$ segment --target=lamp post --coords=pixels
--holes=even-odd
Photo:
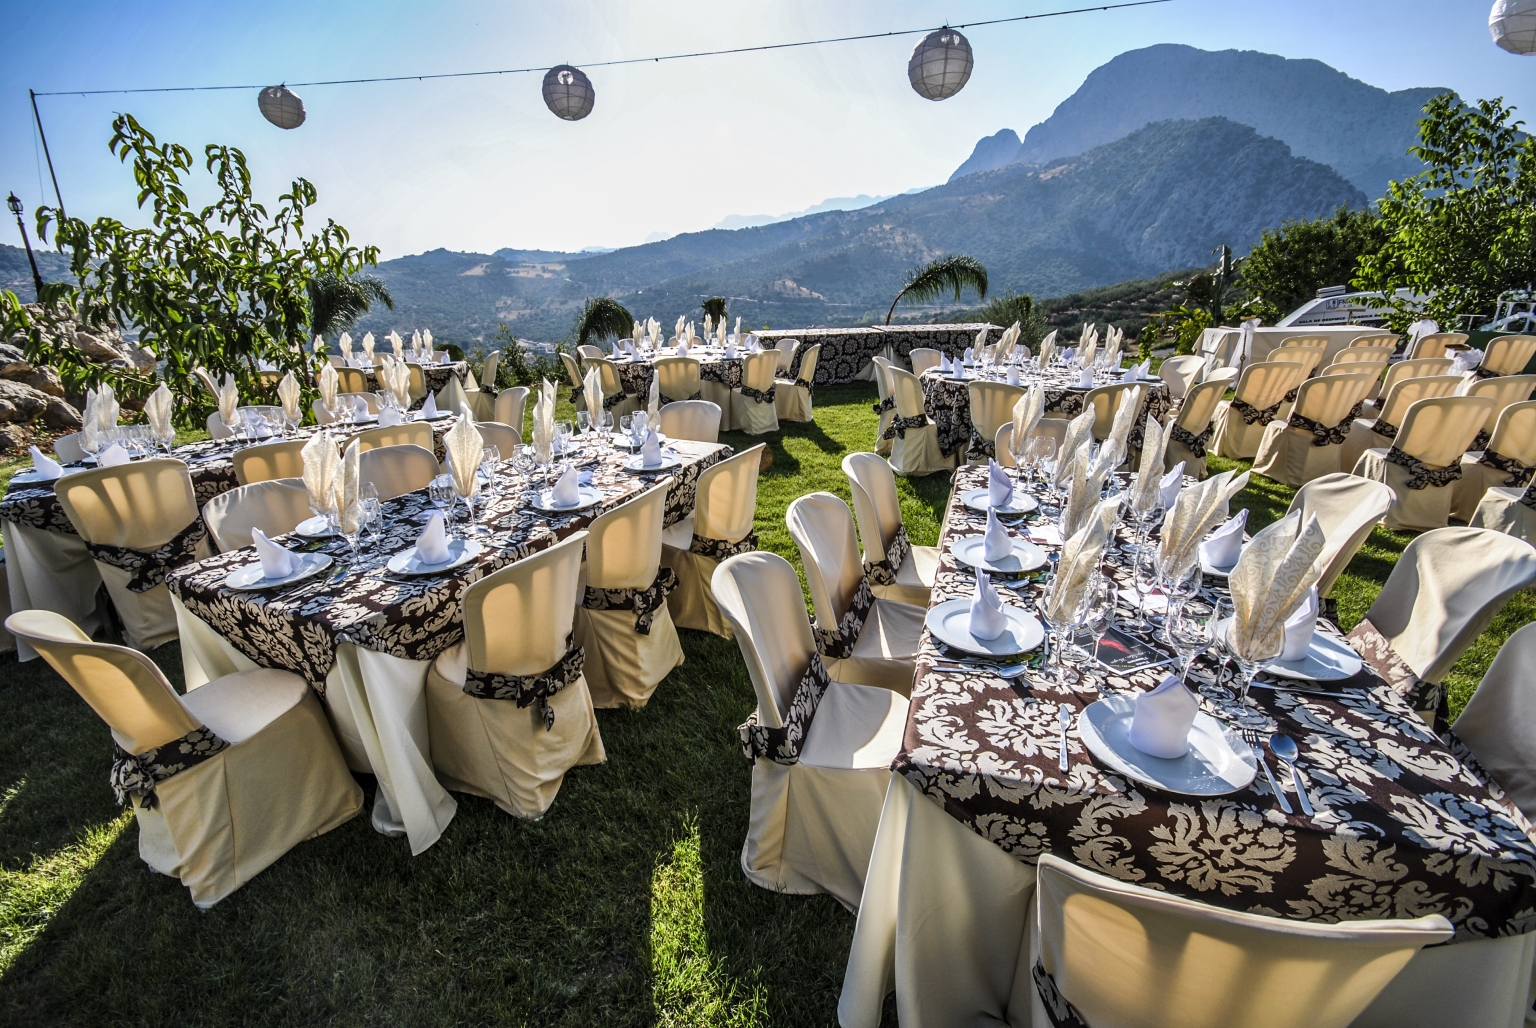
[[[17,222],[31,266],[38,301],[40,302],[44,284],[38,269],[23,220],[24,204],[13,192],[9,196],[7,201],[10,210],[16,218]]]

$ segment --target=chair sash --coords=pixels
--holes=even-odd
[[[582,603],[584,610],[632,610],[636,613],[635,632],[649,636],[656,611],[665,605],[666,595],[678,587],[679,579],[673,567],[662,566],[651,586],[645,589],[610,588],[604,589],[586,587]]]
[[[1501,377],[1500,373],[1488,369],[1480,366],[1472,370],[1474,374],[1478,379],[1486,380],[1496,377]]]
[[[758,538],[755,533],[750,533],[738,542],[693,536],[689,548],[690,552],[720,561],[739,554],[756,551],[758,547]]]
[[[1295,401],[1299,393],[1299,385],[1292,388],[1283,398],[1283,402],[1290,403]]]
[[[1279,402],[1267,408],[1260,409],[1239,398],[1234,398],[1231,402],[1231,408],[1237,411],[1245,424],[1267,423],[1275,418],[1283,402],[1287,402],[1294,399],[1295,390],[1283,401]]]
[[[897,416],[883,434],[882,439],[891,440],[898,436],[904,439],[907,429],[914,429],[924,427],[929,423],[927,418],[924,414],[920,413],[909,417]]]
[[[605,395],[603,399],[603,407],[605,411],[610,410],[622,403],[629,397],[623,392],[618,392],[611,396]]]
[[[1491,441],[1491,434],[1484,428],[1479,430],[1472,443],[1468,448],[1469,451],[1485,450]]]
[[[896,409],[896,405],[894,396],[887,396],[886,398],[872,405],[872,410],[877,416]]]
[[[1533,481],[1525,490],[1519,498],[1519,503],[1536,510],[1536,481]]]
[[[749,386],[741,385],[740,390],[742,396],[760,403],[768,404],[775,402],[775,387],[771,385],[765,390],[759,390]]]
[[[1311,432],[1314,437],[1312,445],[1318,447],[1344,444],[1348,434],[1347,426],[1351,425],[1353,412],[1338,425],[1330,427],[1293,411],[1287,421],[1290,426]]]
[[[144,593],[163,583],[171,570],[195,561],[195,547],[208,533],[200,514],[185,528],[169,541],[152,551],[142,551],[105,544],[86,543],[86,548],[95,560],[132,574],[128,587],[134,593]]]
[[[1510,477],[1503,482],[1504,486],[1518,487],[1526,484],[1531,478],[1534,469],[1513,458],[1507,457],[1494,451],[1485,449],[1478,463],[1509,473]]]
[[[670,397],[665,394],[658,391],[659,401],[662,406],[675,402],[681,402],[680,400]],[[685,398],[687,400],[697,400],[702,399],[702,389]],[[605,401],[605,407],[607,406]]]
[[[755,709],[738,729],[743,755],[750,760],[765,757],[777,763],[791,765],[797,763],[808,731],[820,702],[830,686],[830,678],[820,655],[812,652],[810,663],[797,686],[782,727],[772,728],[758,724],[758,713]]]
[[[1053,977],[1045,968],[1042,961],[1037,957],[1032,970],[1032,977],[1043,1008],[1050,1023],[1050,1028],[1090,1028],[1079,1011],[1062,995]]]
[[[1395,439],[1399,430],[1399,426],[1386,421],[1383,418],[1379,417],[1374,420],[1371,431],[1388,439]]]
[[[1393,446],[1387,452],[1384,459],[1389,463],[1405,468],[1412,476],[1405,483],[1406,487],[1412,490],[1421,490],[1430,486],[1441,487],[1448,486],[1462,477],[1462,470],[1459,460],[1442,469],[1430,469],[1420,460]]]
[[[1201,458],[1206,456],[1206,448],[1214,433],[1214,424],[1208,424],[1205,430],[1198,436],[1178,424],[1173,424],[1170,429],[1170,438],[1183,444],[1188,447],[1194,457]]]
[[[1363,619],[1347,636],[1347,640],[1374,674],[1385,681],[1391,689],[1406,700],[1415,711],[1436,710],[1434,730],[1442,733],[1446,726],[1444,719],[1448,718],[1447,694],[1443,684],[1424,682],[1402,659],[1369,619]]]
[[[875,562],[865,561],[863,565],[866,576],[875,585],[894,585],[897,580],[897,572],[910,552],[911,544],[904,525],[899,525],[891,543],[887,546],[884,559]]]
[[[583,646],[571,646],[571,637],[567,636],[567,653],[550,668],[536,675],[503,675],[466,669],[466,678],[463,688],[465,694],[479,699],[515,701],[520,709],[536,702],[547,731],[552,730],[555,720],[554,710],[548,705],[548,698],[574,682],[582,675],[585,659]]]
[[[231,745],[205,726],[200,726],[182,737],[136,755],[130,754],[113,742],[113,760],[109,780],[119,806],[123,806],[131,797],[142,809],[157,807],[156,784],[203,762]]]
[[[860,585],[835,630],[815,627],[816,646],[822,655],[830,659],[846,659],[851,657],[865,623],[876,601],[868,575],[861,577]]]

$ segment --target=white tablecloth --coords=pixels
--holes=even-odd
[[[1329,340],[1319,367],[1327,366],[1338,353],[1360,336],[1381,334],[1382,330],[1361,326],[1310,326],[1285,328],[1271,327],[1256,328],[1250,362],[1266,360],[1284,339],[1294,336],[1322,336]],[[1236,349],[1240,343],[1240,329],[1223,327],[1204,329],[1198,347],[1200,355],[1215,354],[1224,365],[1237,366]]]
[[[52,611],[70,619],[92,636],[100,626],[95,595],[103,582],[81,536],[47,530],[0,519],[0,532],[3,536],[10,607],[13,611],[40,609]],[[36,651],[24,641],[17,640],[18,660],[25,661],[35,659]]]

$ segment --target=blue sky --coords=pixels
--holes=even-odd
[[[286,133],[260,119],[253,91],[40,98],[39,102],[69,213],[137,221],[131,173],[106,152],[113,111],[130,111],[160,136],[194,148],[215,140],[241,147],[251,160],[259,196],[273,200],[296,174],[317,183],[321,211],[391,256],[437,248],[488,251],[504,246],[564,249],[635,244],[652,234],[706,229],[726,215],[795,211],[834,196],[893,193],[942,182],[981,136],[1009,126],[1022,134],[1075,90],[1089,71],[1119,53],[1162,41],[1316,58],[1383,89],[1445,85],[1468,97],[1502,95],[1536,124],[1536,57],[1517,58],[1493,47],[1486,28],[1488,0],[1176,0],[1155,6],[969,30],[978,63],[966,90],[942,104],[919,99],[906,83],[905,63],[916,37],[592,70],[597,109],[581,123],[563,123],[543,108],[537,75],[302,89],[310,117],[302,128]],[[10,45],[0,75],[0,190],[15,190],[31,206],[52,196],[36,145],[26,91],[277,82],[576,63],[980,20],[1073,7],[1044,0],[778,2],[440,2],[91,3],[13,0],[6,5]]]

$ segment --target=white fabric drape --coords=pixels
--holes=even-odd
[[[50,531],[9,521],[0,521],[0,533],[3,537],[8,589],[11,611],[42,609],[58,613],[76,624],[92,637],[101,625],[96,606],[96,593],[102,582],[98,567],[78,535]],[[17,640],[18,661],[32,660],[38,655],[26,641]]]

